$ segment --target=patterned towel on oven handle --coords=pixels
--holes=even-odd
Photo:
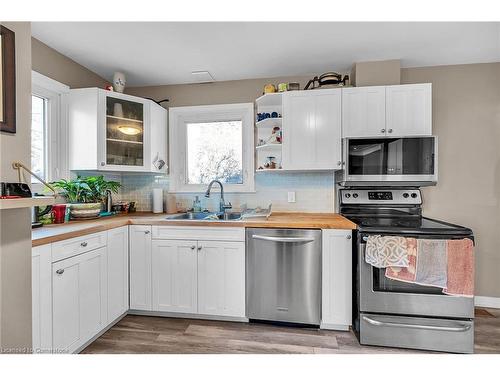
[[[395,267],[408,267],[409,263],[406,238],[399,236],[386,236],[374,235],[368,237],[365,250],[365,261],[373,266],[378,268]]]

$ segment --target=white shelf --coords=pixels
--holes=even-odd
[[[143,143],[144,142],[135,141],[123,140],[110,138],[106,138],[107,141],[109,141],[123,143],[131,144],[142,145]]]
[[[267,169],[258,169],[254,172],[258,173],[265,172],[270,172],[274,173],[279,172],[286,172],[286,170],[278,168],[274,169],[269,169],[269,168]]]
[[[282,104],[282,93],[269,93],[271,94],[266,94],[256,99],[256,102],[257,106],[281,106]]]
[[[106,115],[107,118],[119,121],[124,121],[136,123],[141,123],[142,125],[143,121],[141,120],[139,120],[127,118],[114,116],[110,115]]]
[[[280,143],[269,143],[271,144],[266,144],[258,146],[256,146],[256,150],[279,150],[282,148],[282,144]]]
[[[55,203],[55,198],[52,196],[48,197],[43,196],[43,197],[22,198],[10,199],[0,199],[0,209],[9,209],[26,208],[36,206],[42,206],[51,205]]]
[[[256,124],[255,124],[257,128],[267,127],[271,127],[279,126],[281,129],[282,123],[282,118],[278,117],[280,118],[269,118],[256,122]]]

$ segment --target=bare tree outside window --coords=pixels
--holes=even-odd
[[[187,123],[187,144],[188,184],[207,184],[212,180],[217,179],[226,184],[243,184],[242,151],[242,121],[230,121],[199,123]]]

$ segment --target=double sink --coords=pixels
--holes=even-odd
[[[174,214],[166,216],[166,220],[181,220],[204,221],[233,221],[240,220],[242,215],[238,212],[188,212],[184,213]]]

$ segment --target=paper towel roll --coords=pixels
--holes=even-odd
[[[153,213],[162,213],[163,211],[163,189],[159,188],[154,188],[153,191]]]

